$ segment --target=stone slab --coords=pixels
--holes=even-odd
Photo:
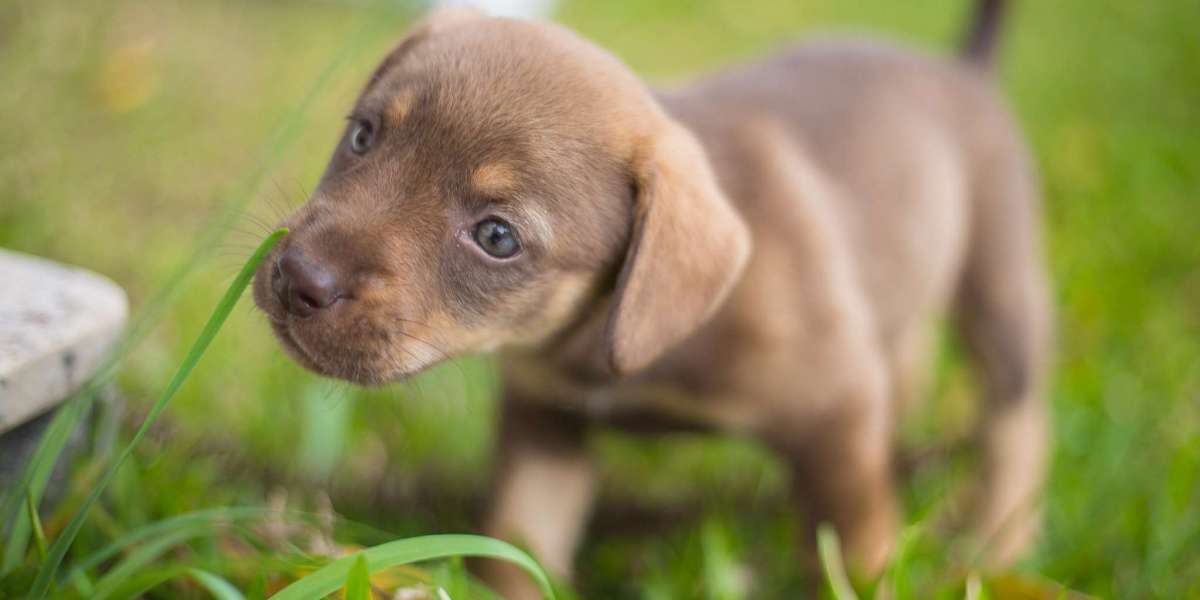
[[[11,429],[49,410],[77,391],[95,370],[120,335],[128,314],[128,300],[123,290],[110,280],[94,273],[35,257],[0,249],[0,433]]]

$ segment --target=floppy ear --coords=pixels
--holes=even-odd
[[[610,364],[615,373],[623,375],[638,371],[700,327],[714,313],[738,279],[750,253],[750,237],[747,226],[722,193],[701,146],[689,131],[670,121],[662,129],[642,142],[634,160],[635,206],[631,240],[618,281],[606,333]]]

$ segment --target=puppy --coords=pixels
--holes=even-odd
[[[524,544],[552,571],[566,578],[594,496],[596,475],[584,441],[589,428],[604,426],[643,431],[681,426],[757,435],[791,466],[797,504],[812,525],[828,521],[838,530],[847,560],[862,574],[878,573],[888,559],[897,525],[890,456],[897,412],[920,394],[935,320],[952,313],[979,369],[983,394],[978,443],[981,459],[971,530],[996,566],[1013,560],[1034,534],[1046,443],[1042,398],[1052,328],[1042,256],[1037,186],[1022,138],[987,77],[1000,3],[982,1],[961,60],[941,61],[872,41],[834,38],[813,40],[672,91],[652,91],[612,55],[555,25],[496,18],[459,10],[438,12],[416,27],[372,74],[314,195],[284,223],[292,232],[257,273],[253,294],[288,352],[317,373],[370,385],[402,379],[450,357],[498,350],[505,379],[498,470],[487,533]],[[509,598],[536,597],[530,582],[502,565],[485,563],[481,575]]]

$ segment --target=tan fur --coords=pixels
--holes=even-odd
[[[669,348],[685,338],[714,313],[738,279],[750,253],[750,238],[745,224],[731,206],[720,189],[698,142],[687,132],[676,125],[665,125],[662,130],[651,132],[634,161],[636,193],[632,237],[617,286],[607,330],[611,366],[619,376],[640,372]]]
[[[389,121],[394,124],[399,124],[404,121],[412,107],[414,99],[411,93],[401,91],[394,96],[389,107],[388,114]]]
[[[491,162],[477,168],[472,175],[471,184],[484,195],[493,196],[509,192],[514,189],[517,182],[518,173],[504,162]]]
[[[585,439],[593,426],[646,431],[679,426],[757,435],[791,466],[798,508],[808,516],[803,542],[808,548],[817,522],[833,523],[852,567],[869,574],[881,570],[893,546],[897,514],[889,465],[898,410],[921,395],[933,325],[943,313],[955,316],[980,370],[985,390],[979,439],[981,462],[971,531],[994,564],[1006,564],[1027,547],[1036,530],[1037,498],[1047,443],[1042,401],[1052,326],[1041,254],[1036,181],[1016,127],[979,69],[864,40],[818,39],[708,77],[682,89],[652,93],[615,58],[560,27],[457,12],[426,19],[378,68],[355,107],[357,118],[380,120],[372,149],[358,157],[342,140],[312,201],[286,221],[293,231],[260,272],[253,291],[284,345],[305,365],[325,374],[370,384],[405,377],[448,357],[498,349],[506,381],[495,499],[486,532],[525,543],[560,576],[567,577],[596,485]],[[289,289],[274,262],[287,256],[336,279],[341,296],[314,314],[293,315],[279,295]],[[508,260],[489,258],[471,237],[478,222],[499,217],[516,229],[523,250]],[[480,572],[509,598],[533,597],[529,582],[501,565],[484,563]]]

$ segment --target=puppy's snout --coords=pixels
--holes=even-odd
[[[294,248],[288,248],[279,259],[274,268],[272,286],[273,290],[286,310],[292,315],[303,318],[330,307],[344,296],[339,274],[331,267],[310,260]]]

